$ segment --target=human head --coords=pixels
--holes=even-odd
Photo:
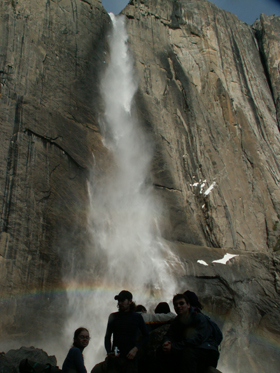
[[[173,298],[173,303],[175,311],[177,314],[179,316],[183,314],[188,314],[190,309],[190,303],[188,297],[184,294],[176,294]]]
[[[164,313],[166,314],[170,312],[170,308],[167,302],[160,302],[156,307],[154,312],[157,313]]]
[[[190,304],[195,310],[200,311],[201,311],[203,307],[201,303],[199,301],[197,295],[193,292],[188,290],[184,292],[184,296],[185,295],[188,297]]]
[[[74,331],[73,346],[84,349],[88,344],[90,339],[89,332],[86,328],[82,327],[79,328]]]
[[[142,305],[137,305],[135,309],[135,312],[142,312],[146,313],[147,311],[147,309]]]
[[[126,290],[122,290],[119,294],[114,297],[114,299],[120,301],[118,300],[123,301],[127,299],[127,300],[131,300],[132,302],[133,297],[132,293]]]
[[[134,311],[136,307],[134,302],[132,300],[133,296],[132,293],[126,290],[122,290],[119,294],[114,297],[114,299],[118,301],[118,307],[120,312],[123,312]]]

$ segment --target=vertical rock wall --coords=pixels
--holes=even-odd
[[[278,126],[279,126],[280,106],[279,102],[280,88],[279,66],[280,60],[280,17],[271,16],[269,17],[264,14],[261,14],[260,19],[256,21],[252,27],[255,30],[257,39],[259,43],[262,61],[274,101],[276,107],[277,113]]]
[[[280,140],[276,117],[276,109],[262,62],[257,41],[251,27],[207,1],[170,1],[134,0],[122,12],[127,16],[127,26],[130,37],[130,43],[134,53],[140,85],[137,99],[140,114],[148,129],[153,133],[156,149],[153,168],[154,182],[159,194],[169,208],[170,219],[166,223],[165,236],[170,239],[190,243],[243,250],[272,251],[277,244],[279,233],[276,228],[279,222],[279,168]],[[267,38],[264,42],[264,49],[274,48]],[[210,186],[214,187],[209,194],[205,193]],[[278,78],[272,78],[276,87]],[[273,60],[268,64],[272,70]]]
[[[1,86],[0,109],[1,134],[0,139],[0,194],[1,222],[0,245],[0,292],[3,302],[3,314],[0,319],[1,334],[8,332],[10,336],[20,328],[21,333],[30,332],[30,320],[35,314],[33,327],[38,325],[41,332],[46,328],[44,316],[51,311],[59,313],[63,311],[63,297],[59,301],[59,307],[52,308],[52,299],[45,295],[62,285],[62,280],[70,271],[74,272],[84,265],[83,257],[86,217],[86,208],[88,201],[86,180],[92,160],[92,151],[97,158],[101,148],[95,109],[98,105],[98,71],[103,64],[106,30],[109,24],[109,18],[100,1],[63,0],[57,1],[12,0],[0,2],[0,78]]]

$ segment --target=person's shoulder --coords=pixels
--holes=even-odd
[[[69,351],[70,354],[75,355],[80,354],[82,353],[80,349],[78,347],[72,346]]]
[[[194,317],[203,319],[207,318],[207,316],[201,312],[197,312],[193,311],[193,313],[192,313]]]
[[[132,315],[134,317],[138,318],[142,318],[143,313],[136,312],[132,311],[131,313],[130,311],[130,315]]]
[[[81,350],[77,347],[76,346],[72,346],[69,351],[74,351],[79,350],[79,351]]]
[[[133,312],[130,312],[131,317],[132,317],[140,321],[143,321],[143,314],[141,314],[137,312],[131,311]]]
[[[165,315],[167,315],[171,318],[174,319],[178,316],[174,313],[172,312],[170,312]]]
[[[109,321],[111,321],[115,319],[119,314],[119,312],[113,312],[115,313],[111,313],[108,318]]]
[[[192,316],[194,321],[200,323],[208,323],[207,319],[209,319],[209,317],[204,314],[200,312],[199,313],[195,312],[193,312]]]

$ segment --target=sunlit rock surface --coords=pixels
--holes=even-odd
[[[275,105],[262,63],[257,42],[251,27],[241,21],[235,16],[206,1],[131,1],[123,13],[127,15],[127,27],[136,63],[140,86],[137,101],[139,112],[147,128],[153,133],[156,149],[153,167],[154,183],[160,195],[169,207],[170,219],[167,223],[167,237],[190,243],[245,250],[268,251],[273,250],[280,232],[275,227],[279,220],[279,159],[280,147]],[[207,196],[204,191],[214,183],[214,188]],[[266,37],[266,50],[274,49]],[[201,191],[201,185],[205,180],[206,186]],[[272,76],[276,86],[277,77]],[[275,20],[273,30],[278,25]],[[274,32],[279,34],[280,27]],[[169,224],[173,229],[168,232]],[[274,60],[270,58],[272,66]]]
[[[271,16],[269,17],[264,14],[261,14],[260,19],[256,21],[252,27],[255,31],[259,43],[261,55],[263,62],[264,68],[272,93],[277,112],[278,125],[279,125],[280,97],[280,79],[279,75],[280,53],[280,17]]]
[[[172,250],[182,259],[183,265],[173,264],[178,280],[178,291],[190,289],[198,293],[208,313],[217,318],[223,328],[224,338],[219,369],[237,372],[269,372],[278,370],[280,289],[279,264],[280,236],[279,209],[279,116],[279,18],[263,16],[251,27],[207,1],[133,0],[125,9],[129,43],[134,57],[139,83],[136,106],[140,121],[155,145],[151,177],[158,196],[165,204],[160,227]],[[106,31],[111,22],[100,1],[45,1],[24,0],[0,2],[0,78],[1,86],[0,109],[1,132],[0,141],[0,176],[1,218],[0,248],[1,342],[40,339],[45,341],[47,332],[62,330],[65,297],[52,291],[80,273],[83,280],[87,279],[89,261],[86,252],[88,244],[86,227],[88,202],[87,183],[94,159],[103,159],[103,168],[109,162],[98,127],[98,117],[102,108],[98,84],[107,60]],[[236,256],[225,264],[212,262],[221,259],[228,253]]]

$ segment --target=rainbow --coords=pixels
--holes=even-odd
[[[117,288],[115,284],[110,284],[102,282],[91,282],[77,283],[72,281],[57,287],[46,290],[38,289],[34,289],[24,292],[21,291],[1,296],[0,301],[0,308],[4,309],[18,304],[19,303],[42,303],[48,300],[59,298],[77,297],[83,299],[96,297],[96,299],[105,298],[113,300],[114,297],[122,288]],[[280,353],[280,339],[277,335],[261,330],[253,330],[246,337],[248,341],[248,348],[250,349],[251,344],[262,346],[267,350],[275,353]],[[159,301],[163,301],[160,292],[155,292],[152,297],[148,288],[143,293],[141,290],[141,299],[152,300],[153,304]],[[228,323],[232,324],[229,315],[219,315],[211,312],[211,317],[217,321],[221,326]],[[224,332],[224,344],[226,349],[227,341],[227,334],[231,334],[234,327],[233,323],[233,327]],[[131,291],[132,293],[137,295],[139,289],[132,289],[128,286],[123,288]]]

